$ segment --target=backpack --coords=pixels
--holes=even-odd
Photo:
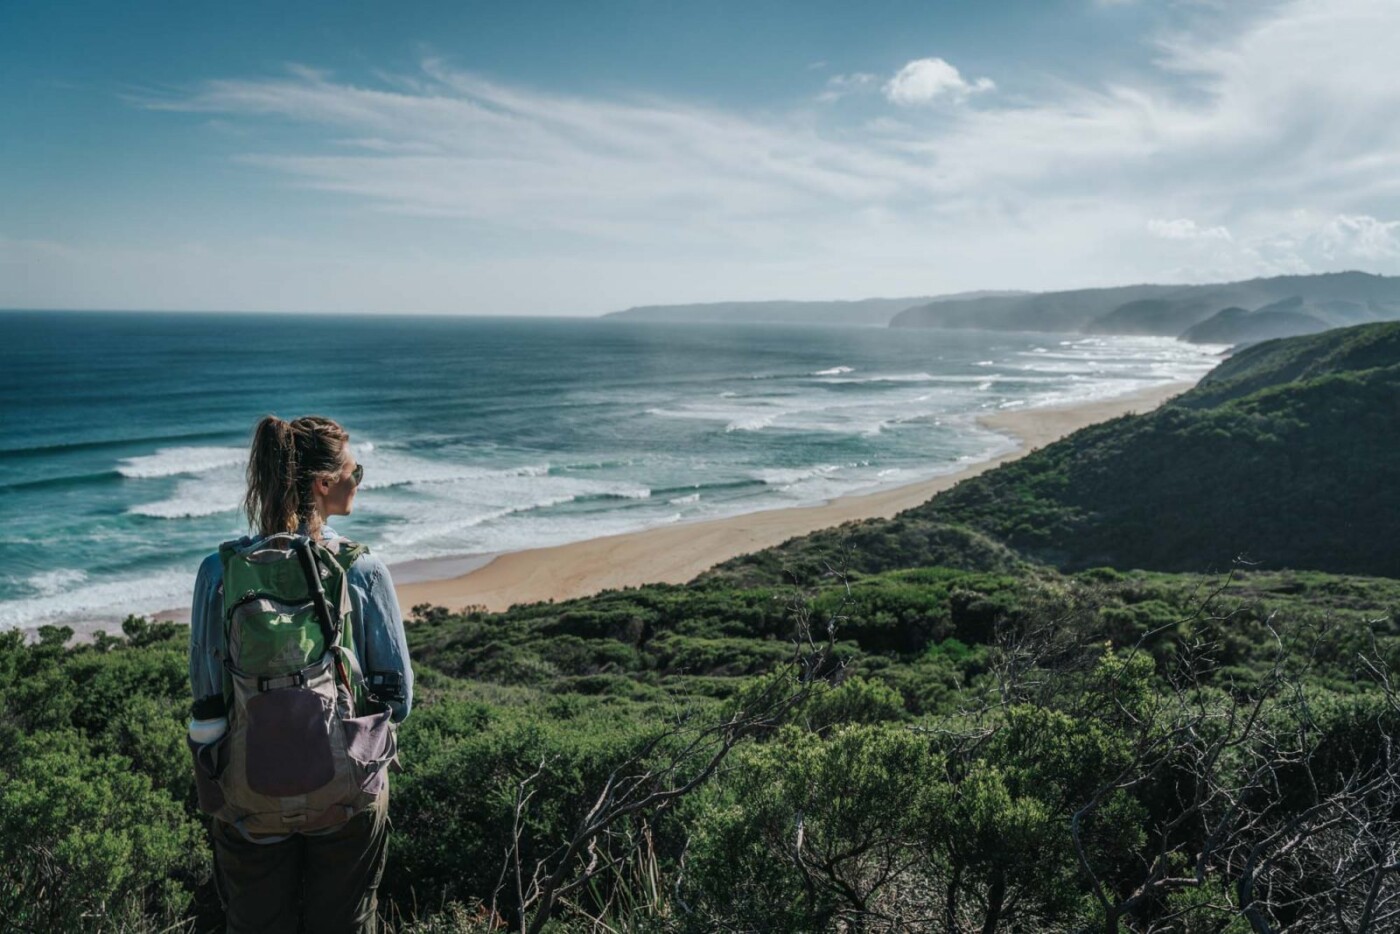
[[[338,538],[329,546],[298,534],[280,533],[249,543],[228,542],[219,551],[223,573],[224,693],[227,731],[212,743],[192,746],[197,764],[201,809],[250,835],[316,831],[339,825],[371,804],[385,787],[387,768],[396,763],[397,743],[389,708],[366,687],[354,649],[346,571],[367,548]]]

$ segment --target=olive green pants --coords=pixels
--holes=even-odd
[[[377,890],[384,869],[389,829],[386,792],[371,806],[334,831],[319,835],[296,835],[272,844],[253,844],[232,827],[219,820],[212,821],[216,885],[224,907],[228,934],[374,934],[377,930]]]

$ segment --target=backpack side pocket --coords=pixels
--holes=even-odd
[[[228,733],[226,732],[211,743],[199,744],[186,736],[186,741],[192,757],[198,805],[201,811],[214,816],[226,805],[219,781],[227,762],[227,745]]]
[[[342,719],[346,753],[358,772],[361,791],[376,796],[384,787],[389,765],[397,759],[396,725],[392,723],[390,710],[386,707],[379,712],[360,717]]]

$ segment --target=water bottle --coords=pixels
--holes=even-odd
[[[228,724],[227,717],[220,717],[209,719],[191,719],[188,726],[190,740],[197,745],[206,745],[215,741],[226,733]]]

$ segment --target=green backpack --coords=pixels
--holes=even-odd
[[[201,787],[200,807],[250,835],[313,831],[336,826],[372,803],[384,787],[388,767],[396,761],[396,731],[388,707],[366,688],[355,651],[346,571],[367,548],[338,538],[328,546],[300,534],[276,534],[248,543],[226,542],[219,550],[223,572],[224,690],[229,729],[215,743],[193,747],[198,765],[215,787]]]

